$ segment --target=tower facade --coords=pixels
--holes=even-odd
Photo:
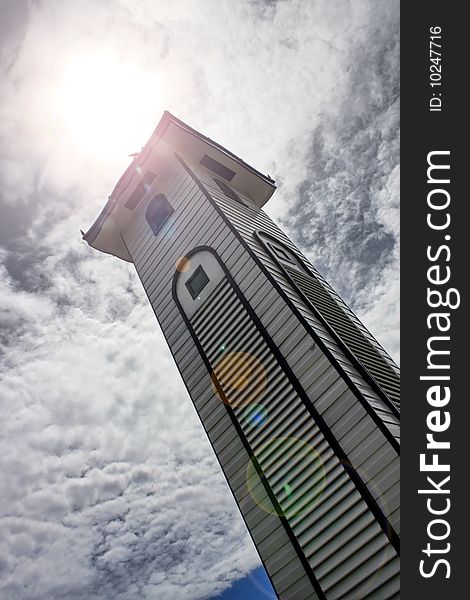
[[[367,598],[386,600],[399,596],[399,372],[391,358],[312,265],[261,209],[276,189],[273,180],[166,112],[150,139],[120,179],[100,215],[83,238],[94,248],[134,263],[180,373],[278,597],[284,600],[340,599],[359,600]]]

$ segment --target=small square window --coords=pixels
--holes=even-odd
[[[209,282],[209,278],[201,265],[199,265],[194,272],[186,282],[186,286],[192,298],[195,299],[199,296],[200,292],[204,289]]]

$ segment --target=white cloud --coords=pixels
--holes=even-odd
[[[112,291],[125,303],[127,285],[138,286],[136,280],[129,282],[127,265],[116,266],[88,289],[97,306],[107,289],[107,311],[93,315],[89,307],[72,306],[50,313],[42,311],[40,302],[28,313],[29,323],[23,334],[6,347],[4,358],[8,368],[1,386],[4,435],[0,442],[1,470],[6,478],[1,490],[4,570],[1,590],[31,599],[64,595],[75,597],[99,597],[134,598],[126,579],[140,578],[147,595],[152,596],[150,574],[160,572],[164,588],[176,598],[206,597],[258,563],[209,445],[204,436],[147,304],[137,288],[131,296],[135,302],[114,311]],[[54,278],[49,295],[55,297]],[[43,575],[54,568],[54,576]],[[60,295],[65,293],[59,278]],[[97,264],[108,260],[96,257]],[[120,585],[113,591],[114,579]]]

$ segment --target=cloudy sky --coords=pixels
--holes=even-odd
[[[128,155],[141,149],[166,108],[277,180],[278,190],[266,208],[355,310],[391,354],[398,360],[398,250],[399,117],[398,98],[398,2],[394,0],[171,0],[0,0],[0,149],[0,361],[0,598],[24,600],[178,600],[268,598],[258,559],[131,265],[95,252],[80,240],[79,228],[88,229],[129,160]]]

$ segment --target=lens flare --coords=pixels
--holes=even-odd
[[[256,401],[260,399],[264,393],[266,388],[266,374],[263,366],[259,359],[249,353],[243,352],[227,352],[222,355],[213,369],[211,376],[214,389],[221,400],[233,407],[239,408]]]
[[[246,408],[243,414],[244,419],[247,424],[251,427],[262,427],[267,422],[268,418],[268,412],[265,407],[261,404],[256,403]]]
[[[182,256],[177,259],[176,264],[176,270],[182,273],[186,272],[190,269],[191,265],[191,262],[189,258],[185,256]]]
[[[266,512],[283,516],[289,519],[308,513],[314,509],[321,499],[327,482],[325,466],[321,457],[314,447],[300,439],[287,437],[281,437],[270,440],[255,452],[255,456],[250,460],[247,470],[247,488],[256,504]],[[258,462],[276,499],[278,506],[274,506],[266,493],[264,486],[260,484],[260,478],[256,468]]]

